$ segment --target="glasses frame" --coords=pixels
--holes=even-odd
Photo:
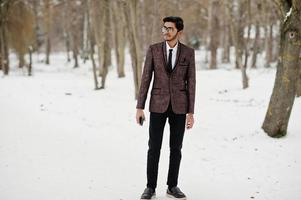
[[[169,27],[163,26],[161,29],[162,33],[166,33],[164,32],[168,33],[173,32],[175,28],[173,27]]]

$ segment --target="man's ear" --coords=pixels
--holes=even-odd
[[[178,36],[182,36],[183,32],[183,30],[179,31],[178,32]]]

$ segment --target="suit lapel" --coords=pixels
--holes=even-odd
[[[166,42],[164,42],[166,41],[162,42],[162,54],[160,55],[163,55],[163,61],[165,70],[168,74],[167,63],[167,55],[166,50],[167,46],[166,48]]]
[[[178,42],[178,46],[176,59],[174,69],[173,67],[173,72],[175,70],[177,66],[180,59],[179,60],[181,53],[181,44],[179,40]]]

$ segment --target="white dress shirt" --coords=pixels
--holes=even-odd
[[[176,57],[177,56],[178,42],[176,44],[173,48],[170,47],[167,41],[166,42],[166,47],[167,55],[166,53],[167,57],[168,60],[169,55],[169,49],[173,49],[172,54],[172,69],[175,67]]]

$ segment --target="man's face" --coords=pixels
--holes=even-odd
[[[171,22],[165,22],[162,28],[163,37],[165,41],[171,41],[177,38],[182,31],[178,32],[178,31],[175,26],[175,23]]]

